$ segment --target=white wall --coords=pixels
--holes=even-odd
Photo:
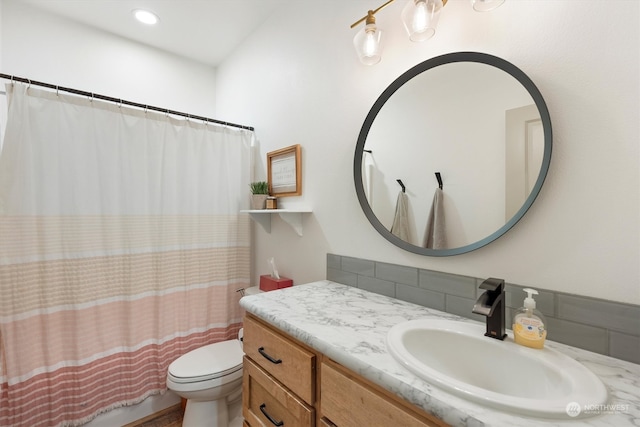
[[[486,15],[472,12],[467,0],[450,0],[445,8],[435,38],[422,44],[412,44],[404,36],[399,17],[403,2],[396,2],[376,15],[378,24],[387,30],[387,42],[382,62],[372,68],[358,64],[350,43],[355,32],[348,26],[380,1],[322,1],[296,1],[276,15],[217,70],[217,113],[223,119],[255,125],[263,160],[268,151],[298,143],[303,145],[303,196],[281,200],[285,206],[304,205],[314,209],[304,220],[304,237],[298,237],[286,224],[274,217],[270,234],[255,226],[254,277],[267,272],[266,259],[274,255],[282,273],[301,283],[325,278],[326,252],[479,277],[501,277],[513,283],[636,304],[640,303],[640,210],[639,100],[640,2],[615,0],[605,11],[598,0],[573,1],[508,0],[502,7]],[[536,84],[546,100],[552,118],[554,145],[550,171],[539,198],[527,214],[510,232],[488,246],[464,255],[441,258],[423,257],[398,249],[377,234],[364,216],[356,198],[352,175],[354,147],[361,125],[373,102],[392,80],[412,66],[437,55],[457,51],[478,51],[500,56],[522,69]]]
[[[0,1],[2,8],[0,31],[0,65],[3,73],[154,106],[204,116],[215,117],[215,70],[210,67],[99,31],[41,11],[21,2],[13,1]]]

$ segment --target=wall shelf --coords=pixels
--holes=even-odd
[[[289,224],[299,236],[303,236],[302,217],[304,213],[311,213],[312,209],[271,209],[249,210],[241,210],[240,213],[248,213],[254,221],[260,224],[267,233],[271,233],[271,216],[274,214],[278,214],[282,220]]]

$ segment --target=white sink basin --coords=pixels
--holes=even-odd
[[[487,405],[524,415],[549,418],[563,418],[576,417],[576,413],[567,409],[569,404],[578,403],[582,409],[587,405],[597,405],[606,404],[608,397],[607,389],[597,376],[576,360],[552,349],[531,349],[515,344],[510,337],[501,341],[484,336],[485,325],[455,321],[422,319],[405,322],[392,327],[387,336],[387,345],[392,356],[415,375],[454,394]],[[582,412],[577,417],[584,416]]]

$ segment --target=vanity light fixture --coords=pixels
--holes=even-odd
[[[401,19],[411,41],[420,42],[427,40],[435,34],[441,10],[447,4],[447,0],[408,0],[401,13]],[[367,15],[354,23],[351,28],[355,27],[365,21],[365,27],[358,32],[353,40],[356,51],[361,62],[367,65],[377,64],[381,59],[382,32],[376,25],[375,14],[396,0],[389,0],[376,9],[368,11]],[[506,0],[470,0],[474,10],[481,12],[493,10],[502,4]]]
[[[393,2],[395,0],[390,0],[374,10],[369,10],[366,16],[360,19],[351,25],[351,29],[365,21],[365,27],[356,34],[353,40],[354,46],[361,62],[367,65],[373,65],[378,63],[381,59],[381,52],[382,30],[377,28],[374,14]]]
[[[156,25],[159,21],[159,17],[154,13],[147,10],[140,9],[136,9],[131,12],[138,21],[147,25]]]

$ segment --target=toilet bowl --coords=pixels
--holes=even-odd
[[[240,411],[242,384],[242,363],[243,353],[241,343],[238,339],[203,346],[181,356],[169,365],[166,384],[168,388],[187,401],[182,427],[231,427],[230,417],[233,421],[233,425],[241,425]]]

